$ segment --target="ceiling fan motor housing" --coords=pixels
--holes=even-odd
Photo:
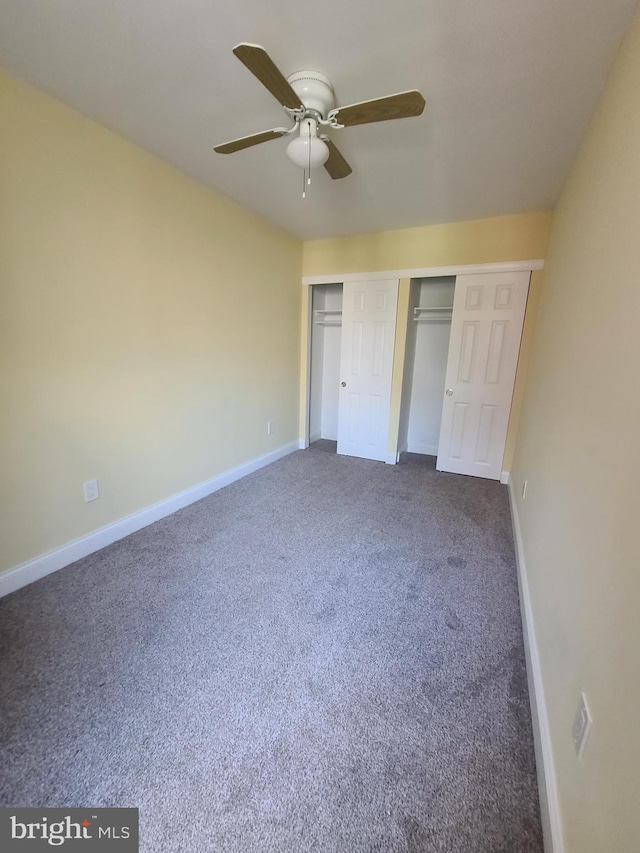
[[[288,82],[296,93],[307,110],[319,113],[323,119],[327,117],[328,112],[335,107],[335,96],[333,88],[328,78],[319,72],[311,71],[298,71],[287,78]]]

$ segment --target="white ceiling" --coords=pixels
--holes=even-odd
[[[637,0],[324,0],[316,4],[296,0],[65,0],[0,0],[0,65],[46,91],[250,209],[304,239],[382,230],[550,208],[555,202],[617,48],[637,5]],[[304,201],[301,197],[302,173],[285,157],[286,138],[230,155],[214,154],[212,146],[236,137],[287,124],[283,109],[231,52],[241,40],[263,45],[285,75],[307,67],[329,75],[342,105],[414,88],[421,90],[428,104],[422,117],[332,131],[332,137],[355,171],[346,179],[334,181],[320,168]]]

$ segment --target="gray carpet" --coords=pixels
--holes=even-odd
[[[512,538],[506,489],[498,483],[435,472],[432,458],[407,455],[398,466],[336,456],[324,442],[295,453],[196,504],[0,601],[1,806],[140,806],[142,852],[331,853],[440,853],[540,853],[542,845]]]

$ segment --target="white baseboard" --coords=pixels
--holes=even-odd
[[[317,432],[317,433],[310,434],[309,438],[309,442],[310,444],[315,442],[321,439],[321,432]]]
[[[425,455],[436,456],[438,455],[438,445],[431,445],[420,442],[409,442],[407,448],[408,452]]]
[[[556,778],[551,741],[549,721],[547,712],[541,668],[536,639],[532,608],[525,564],[521,530],[512,484],[509,482],[508,489],[510,501],[517,566],[529,693],[530,699],[543,835],[545,853],[564,853],[564,844]]]
[[[510,472],[508,471],[504,471],[504,469],[501,473],[500,479],[500,483],[503,484],[508,485],[510,481]]]
[[[121,519],[7,571],[0,575],[0,598],[21,588],[151,524],[274,462],[295,451],[304,447],[304,441],[296,440],[268,453],[144,509]]]

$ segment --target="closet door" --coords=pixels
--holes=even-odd
[[[461,275],[457,277],[446,376],[442,419],[436,467],[440,470],[492,479],[500,479],[530,276],[528,272]]]
[[[382,461],[387,459],[387,446],[398,291],[398,279],[382,281],[362,282],[345,282],[343,294],[342,331],[337,453]]]

